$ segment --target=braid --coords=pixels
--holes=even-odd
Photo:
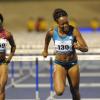
[[[67,12],[65,10],[58,8],[59,9],[55,9],[53,14],[53,18],[57,23],[57,21],[59,18],[60,17],[64,16],[68,16]]]

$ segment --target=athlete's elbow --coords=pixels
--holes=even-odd
[[[84,52],[88,52],[88,49],[84,49],[83,53]]]
[[[85,47],[80,51],[84,52],[88,52],[88,47]]]

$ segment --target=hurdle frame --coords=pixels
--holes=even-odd
[[[15,73],[12,74],[13,76],[12,75],[13,80],[12,78],[13,81],[12,82],[15,88],[16,87],[25,87],[29,85],[30,85],[28,88],[30,87],[34,87],[35,88],[36,86],[37,83],[38,85],[38,87],[50,87],[50,83],[49,85],[47,84],[39,84],[38,82],[35,84],[28,84],[28,85],[20,84],[22,85],[14,83],[14,76],[13,74]],[[88,87],[86,86],[94,87],[95,86],[100,87],[100,84],[93,83],[91,84],[80,84],[81,87]],[[36,93],[36,100],[40,100],[39,95],[39,89],[36,89],[37,90]],[[50,95],[52,98],[52,100],[54,99],[53,96],[54,96],[54,92],[52,91],[50,91]],[[39,77],[38,73],[38,69],[37,69],[39,65],[37,63],[36,67],[37,66],[36,68],[37,72],[35,73],[37,73],[36,77],[38,77]],[[99,60],[100,56],[99,54],[99,56],[97,55],[95,56],[96,60]],[[53,56],[48,57],[50,58],[45,59],[45,62],[46,61],[51,60],[49,59]],[[91,60],[94,60],[94,58],[89,59]],[[42,60],[44,60],[43,58],[41,59],[39,58],[38,61],[39,59]],[[87,57],[85,54],[84,57],[86,56]],[[54,59],[54,58],[55,57],[51,58]],[[50,69],[52,67],[51,65]],[[87,60],[88,60],[88,59],[84,59]],[[93,56],[94,56],[94,55],[93,54]],[[33,59],[32,58],[32,60],[33,60]],[[36,60],[36,59],[35,58],[35,60]],[[82,59],[81,58],[81,60],[82,60]],[[13,66],[14,66],[14,65],[13,64]],[[51,73],[51,72],[50,71],[50,73]],[[51,76],[50,75],[50,77],[51,77]],[[51,81],[51,83],[52,83],[52,82]],[[51,88],[51,90],[52,90],[52,89]],[[56,99],[55,98],[55,100],[56,100]],[[57,98],[57,100],[58,100],[58,99]],[[37,76],[37,75],[38,75],[38,76]]]

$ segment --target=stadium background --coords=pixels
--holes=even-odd
[[[0,4],[0,12],[4,15],[5,19],[5,23],[8,29],[12,30],[16,29],[21,30],[25,29],[26,21],[27,23],[28,18],[33,17],[35,19],[40,16],[45,17],[45,18],[51,25],[52,17],[52,13],[55,8],[61,8],[65,9],[68,13],[69,14],[69,18],[75,18],[77,21],[79,27],[89,27],[89,21],[94,18],[98,18],[100,22],[100,15],[99,10],[100,4],[100,0],[24,0],[0,0],[1,1]]]

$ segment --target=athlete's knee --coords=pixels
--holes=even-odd
[[[63,93],[63,91],[55,91],[57,96],[61,96]]]
[[[5,89],[0,88],[0,95],[4,93],[5,91]]]
[[[63,94],[64,90],[64,88],[55,88],[56,95],[61,96]]]

